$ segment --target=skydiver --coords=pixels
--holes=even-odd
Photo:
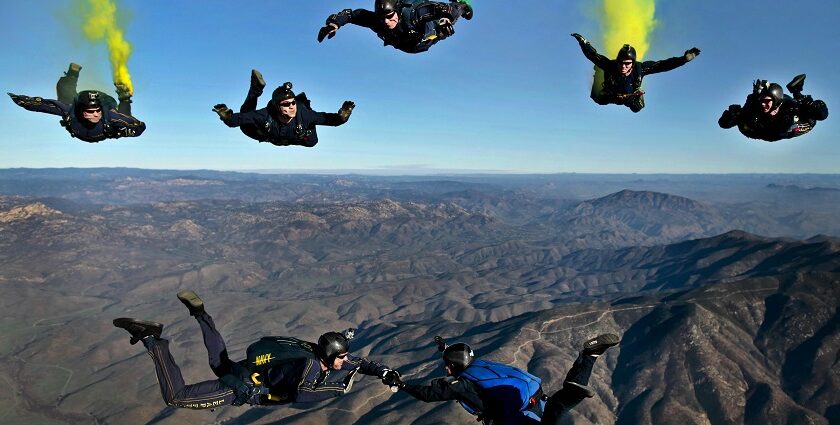
[[[725,129],[731,128],[737,125],[742,134],[750,138],[763,140],[771,142],[801,136],[811,131],[818,121],[826,120],[828,113],[827,105],[821,100],[815,100],[809,95],[803,95],[802,91],[804,87],[805,73],[795,77],[786,87],[793,97],[784,94],[782,87],[775,83],[769,83],[765,80],[755,80],[752,93],[748,95],[744,105],[730,105],[728,109],[724,111],[718,122],[720,126]]]
[[[8,93],[14,102],[27,110],[62,116],[61,125],[74,137],[89,143],[96,143],[106,139],[125,137],[135,137],[141,135],[146,128],[145,124],[131,115],[131,93],[125,84],[115,83],[119,104],[110,96],[100,91],[88,90],[77,93],[77,84],[81,66],[72,62],[67,72],[58,81],[56,86],[57,100],[25,96]]]
[[[265,337],[248,347],[248,358],[239,362],[230,361],[225,343],[212,318],[205,310],[203,301],[193,291],[180,291],[177,296],[199,323],[211,368],[218,379],[185,385],[180,369],[169,352],[169,340],[161,338],[163,324],[129,318],[114,319],[114,326],[124,329],[131,334],[130,344],[142,342],[153,361],[163,398],[168,406],[192,409],[206,409],[229,405],[271,405],[316,402],[343,395],[350,390],[356,373],[381,377],[393,372],[384,365],[348,354],[353,333],[328,332],[320,336],[317,344],[291,338],[277,337]],[[281,347],[283,351],[271,350],[272,347]]]
[[[604,79],[602,87],[593,87],[591,98],[600,105],[614,104],[625,105],[635,113],[644,108],[644,92],[641,88],[643,78],[647,75],[669,71],[684,65],[694,59],[700,52],[699,48],[694,47],[686,51],[683,56],[675,57],[659,61],[652,61],[638,62],[635,48],[626,44],[620,49],[615,60],[611,60],[598,53],[588,40],[579,34],[573,32],[572,36],[578,41],[584,56],[604,72]]]
[[[355,106],[352,101],[345,101],[337,113],[316,112],[311,109],[309,101],[303,92],[296,96],[292,90],[292,83],[288,82],[274,90],[272,97],[266,108],[255,109],[258,95],[262,92],[260,83],[264,86],[261,76],[257,71],[252,71],[252,81],[248,96],[239,113],[235,113],[224,104],[216,104],[213,109],[224,123],[230,127],[240,127],[245,134],[261,142],[268,142],[277,146],[297,145],[311,147],[319,143],[316,129],[317,125],[339,126],[347,122]]]
[[[384,384],[403,390],[419,400],[426,402],[456,400],[470,413],[486,425],[559,424],[562,415],[586,398],[594,397],[595,392],[588,384],[595,360],[609,348],[619,343],[619,336],[612,334],[602,334],[585,342],[582,349],[564,381],[562,388],[549,397],[543,393],[539,378],[512,366],[476,359],[469,345],[462,343],[447,345],[441,336],[435,339],[442,354],[447,377],[432,380],[428,386],[404,383],[397,371],[387,371],[382,380]]]
[[[432,45],[454,34],[454,25],[460,16],[469,21],[473,16],[473,8],[465,1],[452,0],[448,3],[422,0],[376,0],[374,12],[364,9],[345,9],[328,17],[325,26],[320,29],[318,36],[319,43],[328,38],[333,38],[339,28],[349,23],[368,28],[375,32],[385,45],[409,53],[418,53],[427,51]]]

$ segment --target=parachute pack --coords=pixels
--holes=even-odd
[[[481,388],[483,394],[494,400],[504,404],[504,410],[522,411],[529,416],[539,419],[538,415],[532,411],[539,404],[541,410],[545,402],[541,400],[541,379],[517,368],[503,364],[477,359],[459,375],[459,379],[469,380]],[[480,413],[466,404],[460,403],[466,410],[473,414]]]
[[[248,346],[245,366],[252,373],[258,373],[264,377],[269,369],[274,366],[280,364],[290,361],[304,358],[308,359],[312,359],[316,358],[315,351],[315,344],[292,337],[274,336],[267,336]]]

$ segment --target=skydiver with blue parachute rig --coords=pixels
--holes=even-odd
[[[374,12],[364,9],[345,9],[328,17],[325,26],[320,29],[317,38],[319,42],[333,38],[341,27],[347,24],[352,24],[368,28],[375,32],[384,44],[407,53],[418,53],[427,51],[436,43],[453,35],[455,31],[454,25],[460,17],[470,21],[473,16],[473,9],[467,1],[460,0],[447,2],[420,0],[375,0]]]
[[[350,355],[350,342],[355,330],[325,333],[314,343],[290,337],[264,337],[248,347],[246,359],[235,363],[229,357],[225,343],[212,318],[205,310],[203,301],[192,290],[180,291],[177,296],[197,321],[201,329],[210,367],[218,379],[189,384],[185,383],[180,369],[170,353],[168,340],[161,337],[164,324],[131,318],[118,318],[113,321],[114,326],[129,331],[131,345],[141,341],[153,361],[163,399],[168,406],[191,409],[208,409],[231,405],[277,405],[316,402],[340,396],[350,391],[357,373],[387,378],[396,372],[379,363]]]
[[[612,334],[602,334],[585,342],[582,349],[564,381],[562,388],[550,396],[544,393],[539,378],[515,367],[476,358],[470,346],[464,343],[449,344],[440,336],[435,337],[435,341],[442,354],[447,377],[434,379],[426,386],[403,382],[399,373],[395,371],[386,373],[382,380],[384,384],[406,392],[413,397],[425,402],[456,400],[468,412],[474,415],[485,425],[516,425],[559,424],[563,414],[586,398],[594,397],[595,392],[588,384],[595,361],[609,348],[619,343],[619,336]]]

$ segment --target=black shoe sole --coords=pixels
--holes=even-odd
[[[255,69],[252,69],[251,82],[253,84],[256,82],[257,85],[261,87],[265,87],[266,84],[263,77],[261,73]]]
[[[159,339],[162,333],[163,324],[155,322],[141,320],[130,318],[118,318],[113,320],[113,326],[124,329],[129,332],[131,336],[130,343],[133,345],[144,338],[151,336]]]
[[[609,348],[618,344],[619,344],[620,340],[619,336],[614,334],[602,334],[585,342],[583,350],[584,354],[601,354]]]

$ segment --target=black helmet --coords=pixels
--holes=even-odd
[[[399,0],[376,0],[375,7],[375,12],[378,17],[385,17],[393,13],[397,12]]]
[[[464,371],[474,360],[474,353],[468,344],[461,343],[457,343],[446,346],[443,352],[444,363],[450,368],[450,372],[454,375],[457,375]]]
[[[78,93],[74,101],[75,110],[77,114],[81,114],[81,112],[87,109],[102,108],[102,103],[100,94],[98,91],[90,90],[86,90]]]
[[[295,95],[292,91],[292,82],[287,82],[273,91],[271,102],[279,103],[285,100],[291,99],[295,97]]]
[[[286,100],[295,98],[295,94],[292,90],[292,82],[287,82],[273,91],[271,100],[268,103],[268,110],[271,115],[274,116],[278,115],[280,112],[279,103]]]
[[[637,56],[635,48],[628,44],[624,44],[622,48],[619,51],[616,60],[620,61],[630,59],[628,60],[636,61]]]
[[[784,93],[783,89],[779,84],[775,83],[769,83],[760,93],[759,98],[768,97],[772,98],[773,107],[776,107],[780,105],[784,98]]]
[[[317,345],[318,345],[318,356],[323,360],[327,367],[332,368],[334,362],[337,356],[343,353],[348,353],[349,349],[349,340],[343,334],[336,332],[327,332],[319,337]]]

